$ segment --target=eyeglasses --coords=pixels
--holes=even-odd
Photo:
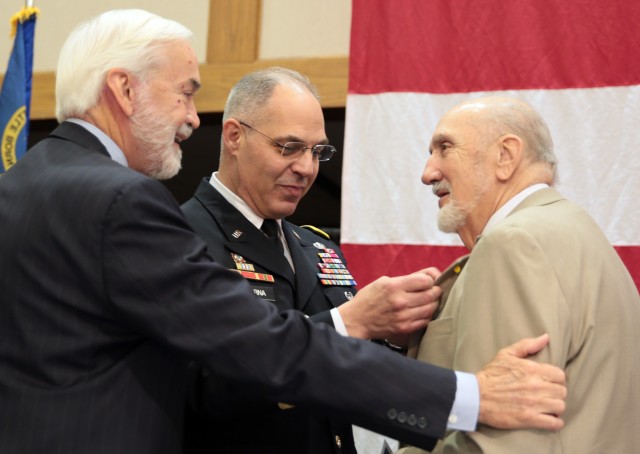
[[[319,161],[329,161],[331,158],[337,150],[334,146],[323,144],[319,144],[309,148],[305,143],[299,142],[287,142],[282,144],[269,137],[243,121],[238,120],[240,124],[258,133],[269,140],[275,145],[281,149],[281,155],[285,157],[298,157],[307,149],[311,150],[313,159],[317,159]]]

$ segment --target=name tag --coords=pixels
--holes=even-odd
[[[275,292],[273,287],[262,286],[256,285],[251,285],[252,289],[255,295],[268,301],[275,301]]]

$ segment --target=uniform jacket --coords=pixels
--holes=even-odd
[[[624,453],[637,452],[640,441],[640,364],[640,298],[628,271],[597,225],[583,209],[561,197],[554,189],[548,188],[530,195],[506,218],[479,239],[459,275],[450,269],[444,273],[457,278],[446,300],[442,301],[438,318],[430,322],[419,346],[418,359],[469,372],[476,372],[501,348],[523,337],[550,333],[550,344],[536,357],[566,370],[568,394],[564,416],[565,427],[556,433],[532,430],[502,431],[480,426],[477,432],[468,433],[454,432],[434,451],[450,453]]]
[[[186,358],[193,358],[224,379],[242,379],[247,384],[292,405],[307,405],[323,413],[342,416],[362,426],[427,447],[442,435],[455,393],[455,375],[451,371],[406,360],[371,343],[343,338],[331,328],[312,323],[296,312],[279,313],[274,306],[255,296],[243,277],[211,261],[204,242],[190,228],[173,197],[161,183],[112,161],[99,141],[78,124],[62,123],[49,137],[40,142],[0,178],[0,401],[0,453],[172,454],[181,452],[186,382]],[[399,412],[416,415],[424,423],[411,425],[396,417]],[[430,384],[415,392],[417,376]]]
[[[357,292],[353,285],[322,285],[319,277],[321,258],[319,254],[331,250],[345,263],[339,247],[327,238],[285,221],[282,226],[295,269],[295,273],[284,256],[263,233],[252,224],[205,179],[200,184],[194,196],[182,206],[186,218],[199,235],[206,241],[209,252],[217,262],[236,271],[238,261],[254,270],[258,277],[253,279],[249,272],[248,282],[256,294],[274,304],[280,312],[295,309],[302,311],[315,321],[333,325],[329,311],[351,298]],[[218,380],[207,371],[194,374],[194,387],[191,399],[198,414],[189,413],[186,431],[186,452],[315,453],[355,453],[350,423],[320,415],[312,415],[302,407],[284,406],[258,392],[254,392],[242,383],[225,382]],[[266,276],[273,278],[273,282],[264,280]]]

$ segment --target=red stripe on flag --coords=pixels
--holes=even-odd
[[[381,244],[370,245],[364,244],[342,244],[341,248],[347,260],[348,268],[352,270],[352,274],[361,288],[381,276],[396,276],[410,273],[423,268],[434,266],[442,270],[449,266],[454,260],[468,252],[466,248],[459,246]],[[640,292],[640,246],[614,246],[630,273]]]
[[[458,246],[414,245],[390,244],[342,244],[341,248],[347,260],[348,266],[352,273],[360,288],[382,276],[397,276],[411,273],[421,269],[434,266],[442,270],[459,257],[468,253],[466,247]]]
[[[623,262],[629,271],[639,291],[640,291],[640,246],[613,246],[616,250],[621,258]]]
[[[581,88],[640,84],[640,58],[636,58],[640,47],[640,1],[612,0],[597,2],[590,0],[457,0],[453,2],[449,0],[353,0],[349,92],[363,94],[390,92],[417,92],[440,93],[545,88]]]

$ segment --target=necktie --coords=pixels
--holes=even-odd
[[[265,219],[262,224],[261,229],[266,235],[276,246],[281,252],[284,252],[284,248],[282,243],[280,240],[278,233],[278,228],[277,221],[273,219]]]

